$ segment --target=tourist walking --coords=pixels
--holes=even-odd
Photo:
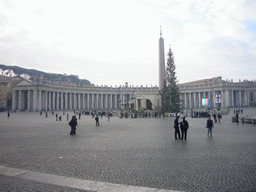
[[[100,126],[99,121],[99,116],[97,114],[95,118],[96,124],[96,126]]]
[[[212,138],[212,128],[214,127],[213,122],[211,119],[211,117],[209,114],[208,119],[206,123],[206,128],[208,128],[208,132],[207,134],[209,137],[209,134]]]
[[[69,123],[70,127],[71,125],[71,130],[70,135],[72,135],[76,134],[76,127],[78,124],[77,125],[77,120],[76,116],[72,116],[72,118],[70,122]]]
[[[179,121],[179,116],[176,116],[176,120],[175,118],[174,122],[175,136],[176,141],[177,140],[177,136],[178,134],[178,139],[180,139],[180,135],[179,124],[178,119]]]
[[[183,118],[183,121],[180,122],[180,126],[182,134],[181,132],[181,140],[183,140],[183,137],[186,141],[187,135],[187,131],[189,127],[189,125],[187,121],[185,119],[185,115]]]

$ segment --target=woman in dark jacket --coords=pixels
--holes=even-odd
[[[71,125],[71,130],[70,135],[76,134],[76,127],[78,124],[77,125],[77,120],[76,116],[72,116],[72,118],[70,122],[69,123],[70,127]]]

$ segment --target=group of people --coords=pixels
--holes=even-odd
[[[213,115],[214,121],[217,122],[217,118],[219,123],[220,121],[220,120],[222,117],[220,113],[216,114],[218,115],[214,114]],[[208,117],[210,116],[209,114]]]
[[[184,140],[182,139],[185,139],[186,141],[187,137],[187,131],[189,127],[189,125],[185,118],[185,116],[184,116],[182,121],[180,123],[179,120],[179,116],[176,116],[176,118],[174,122],[175,136],[176,141],[178,139]],[[180,131],[181,129],[181,133],[180,135]]]
[[[69,125],[71,128],[70,136],[71,135],[77,134],[76,133],[76,128],[78,125],[76,116],[74,115],[69,123]],[[96,122],[96,126],[100,126],[99,121],[99,117],[100,116],[96,115],[95,120]]]
[[[182,122],[181,120],[179,123],[179,116],[176,116],[175,120],[174,121],[175,137],[176,141],[177,139],[184,140],[182,139],[186,140],[187,138],[187,131],[189,127],[189,125],[188,120],[187,122],[184,115]],[[208,130],[207,135],[212,137],[212,128],[214,127],[213,120],[212,120],[210,115],[209,115],[206,123],[206,127]],[[181,130],[181,134],[180,132]]]

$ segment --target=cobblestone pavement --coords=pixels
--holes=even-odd
[[[171,190],[192,191],[256,191],[256,125],[231,123],[231,114],[224,116],[221,123],[216,123],[213,132],[213,137],[207,137],[206,118],[197,119],[187,118],[190,125],[187,141],[174,140],[173,118],[120,119],[114,116],[109,122],[106,118],[100,118],[100,126],[95,127],[95,120],[88,116],[83,116],[78,122],[77,134],[73,136],[69,135],[70,128],[64,115],[62,121],[56,121],[54,116],[48,114],[48,118],[38,113],[26,113],[21,112],[13,114],[8,119],[6,113],[0,113],[0,139],[1,143],[0,156],[0,165],[15,168],[37,172],[87,180],[119,184]],[[30,181],[26,182],[20,178],[1,175],[1,191],[15,191],[19,188],[23,191],[77,191],[73,188],[63,188],[58,186]],[[244,115],[256,116],[256,108],[244,108]],[[71,116],[73,112],[68,112]]]

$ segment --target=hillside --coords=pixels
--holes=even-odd
[[[19,76],[24,75],[31,77],[39,76],[43,75],[44,79],[55,81],[70,81],[76,83],[78,86],[78,84],[83,85],[91,85],[90,81],[89,81],[85,79],[79,79],[79,77],[75,75],[66,75],[51,73],[47,73],[33,69],[28,69],[16,66],[8,66],[0,64],[0,68],[4,74],[1,75],[8,75],[8,73],[12,73],[14,77],[15,76]]]

